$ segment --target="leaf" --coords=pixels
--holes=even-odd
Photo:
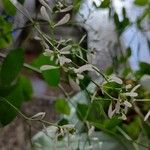
[[[21,85],[24,98],[24,102],[25,101],[31,100],[33,91],[32,88],[32,84],[30,80],[26,77],[25,76],[21,76],[19,82],[20,80],[20,83]]]
[[[84,104],[82,104],[78,103],[77,105],[76,112],[77,110],[77,115],[80,120],[83,121],[85,117],[88,110],[88,105]]]
[[[75,13],[79,11],[80,6],[82,2],[82,0],[74,0],[73,3],[73,10]]]
[[[0,48],[2,48],[2,49],[7,47],[10,43],[12,39],[12,35],[10,31],[12,30],[12,24],[4,19],[4,18],[0,16],[0,31],[1,29],[0,36]]]
[[[5,10],[8,15],[14,16],[16,13],[16,9],[14,5],[9,1],[11,0],[2,0],[2,2],[4,6]]]
[[[104,123],[103,124],[106,129],[111,130],[115,129],[115,127],[119,125],[120,123],[121,125],[121,120],[117,118],[119,117],[114,117],[111,119],[105,119]]]
[[[100,6],[100,8],[108,8],[110,5],[110,0],[103,0]]]
[[[135,4],[139,6],[146,6],[144,5],[148,4],[148,0],[135,0],[134,3]]]
[[[42,75],[46,82],[51,86],[58,86],[58,85],[60,81],[60,69],[58,68],[56,69],[42,71]],[[59,66],[56,66],[55,62],[50,60],[47,56],[46,58],[42,53],[38,58],[34,60],[32,64],[33,66],[39,68],[40,70],[40,67],[47,64],[52,65],[57,67]]]
[[[139,64],[140,68],[140,72],[141,74],[145,74],[150,75],[150,64],[149,64],[145,62],[140,62]]]
[[[64,99],[57,99],[55,103],[55,108],[57,112],[68,115],[70,114],[70,108],[67,101]]]
[[[130,46],[127,50],[127,57],[130,57],[132,53]]]
[[[120,21],[117,13],[115,11],[114,16],[114,22],[116,26],[116,30],[117,30],[119,37],[121,35],[126,28],[130,23],[129,19],[126,17],[126,12],[125,8],[122,9],[123,17],[124,17],[122,21]]]
[[[5,125],[6,125],[12,121],[16,116],[18,112],[11,106],[10,105],[11,104],[12,105],[16,107],[18,109],[19,109],[23,101],[23,97],[21,85],[20,86],[19,81],[16,85],[7,96],[3,97],[5,98],[0,97],[0,124]],[[8,102],[11,103],[9,104],[8,105]]]
[[[10,52],[4,60],[2,65],[0,74],[1,84],[3,84],[7,86],[11,84],[16,78],[21,70],[23,66],[24,58],[24,54],[23,49],[19,48],[15,49],[14,49],[10,51]]]
[[[70,19],[70,14],[66,14],[60,21],[57,21],[59,22],[55,24],[54,27],[62,25],[67,23]]]

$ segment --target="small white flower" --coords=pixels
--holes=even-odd
[[[146,115],[145,114],[144,121],[147,121],[148,117],[149,119],[150,113],[150,109]]]
[[[41,38],[39,36],[35,36],[34,39],[38,41],[41,41]]]
[[[65,47],[60,50],[60,53],[63,54],[70,54],[70,50],[72,47],[73,46],[69,45]]]
[[[46,113],[44,112],[40,112],[31,117],[32,119],[36,119],[39,120],[44,118]]]
[[[118,119],[125,120],[127,120],[127,118],[125,114],[123,112],[121,117],[118,117]]]
[[[50,21],[50,19],[45,7],[43,5],[40,10],[42,16],[45,20]]]
[[[71,5],[65,8],[60,10],[60,12],[67,12],[73,9],[73,6]]]
[[[124,105],[127,107],[132,107],[132,104],[130,102],[126,101],[125,100]]]
[[[45,52],[42,54],[45,56],[51,56],[53,53],[53,51],[48,49],[45,49]]]
[[[133,85],[129,84],[125,86],[126,90],[130,89],[132,86]]]
[[[81,74],[77,74],[77,78],[82,80],[83,78],[84,80],[84,76]]]
[[[77,92],[80,91],[80,85],[79,87],[78,83],[76,83],[73,79],[69,78],[69,83],[73,90]]]
[[[56,66],[46,65],[44,65],[40,67],[41,72],[42,71],[49,70],[58,69],[60,67]]]
[[[141,85],[139,84],[135,86],[131,91],[131,92],[135,92]]]
[[[113,74],[110,78],[110,81],[113,81],[119,84],[123,84],[123,81],[121,79],[114,75]]]
[[[120,110],[120,105],[121,105],[120,101],[117,101],[116,105],[115,106],[116,113],[119,114]]]
[[[116,109],[112,110],[112,102],[109,106],[108,113],[108,117],[111,118],[112,118],[116,111]]]
[[[66,14],[59,22],[54,25],[54,27],[62,25],[67,23],[70,19],[70,14]]]
[[[59,56],[58,58],[60,65],[61,66],[62,66],[66,63],[70,63],[71,61],[71,59],[67,58],[64,56]]]
[[[49,9],[50,12],[52,12],[52,10],[47,3],[47,0],[45,3],[45,0],[39,0],[40,3],[44,6]]]
[[[136,97],[139,95],[135,92],[127,92],[123,94],[127,95],[125,96]]]
[[[94,132],[95,128],[93,125],[88,131],[88,134],[89,136]]]
[[[84,65],[78,68],[79,69],[74,69],[74,72],[77,73],[81,73],[85,71],[94,71],[95,73],[95,71],[92,66],[91,64],[88,64]]]
[[[62,128],[72,129],[76,126],[73,124],[65,124],[67,125],[63,125]]]

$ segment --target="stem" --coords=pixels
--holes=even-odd
[[[10,106],[19,114],[21,115],[19,116],[22,116],[25,120],[30,121],[37,121],[45,124],[57,126],[58,127],[56,124],[52,123],[49,122],[41,119],[36,119],[30,118],[25,115],[16,107],[6,99],[2,97],[0,97],[0,100],[4,102],[5,102]]]

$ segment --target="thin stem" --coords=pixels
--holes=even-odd
[[[0,97],[0,100],[6,103],[10,106],[21,116],[26,120],[29,121],[36,121],[46,124],[50,125],[59,126],[54,123],[51,123],[47,121],[40,119],[36,119],[30,118],[25,115],[16,107],[6,99],[2,97]]]

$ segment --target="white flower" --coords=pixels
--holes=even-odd
[[[131,91],[131,92],[135,92],[141,85],[139,84],[135,86]]]
[[[41,72],[42,71],[49,70],[58,69],[60,67],[56,66],[46,65],[44,65],[40,67]]]
[[[136,97],[138,96],[138,93],[134,92],[141,86],[139,85],[135,86],[130,92],[123,93],[127,96],[134,97]]]
[[[95,73],[95,71],[92,66],[91,64],[88,64],[84,65],[78,68],[79,69],[74,69],[74,72],[77,73],[81,73],[85,71],[94,71]]]
[[[69,83],[73,90],[76,92],[80,91],[80,87],[73,79],[69,78]]]
[[[119,114],[120,110],[120,106],[121,104],[119,100],[118,100],[115,106],[116,113]]]
[[[52,12],[52,10],[49,6],[45,1],[46,0],[39,0],[40,3],[44,6],[49,9],[50,12]]]
[[[126,116],[123,112],[121,117],[118,117],[118,119],[125,120],[128,118]]]
[[[67,23],[70,19],[70,14],[66,14],[60,21],[57,21],[59,22],[55,24],[54,27],[62,25]]]
[[[125,96],[136,97],[139,95],[135,92],[127,92],[123,94],[127,95]]]
[[[53,53],[53,51],[48,49],[45,49],[45,52],[42,54],[45,56],[51,56]]]
[[[35,119],[40,120],[44,118],[46,113],[44,112],[40,112],[31,117],[33,119]]]
[[[65,8],[60,10],[60,12],[67,12],[71,10],[72,10],[73,6],[74,5],[71,5]]]
[[[72,129],[76,126],[73,124],[65,124],[67,125],[63,125],[62,128]]]
[[[126,90],[130,89],[132,86],[133,85],[129,84],[125,86]]]
[[[110,78],[110,81],[113,81],[119,84],[123,84],[123,81],[121,79],[114,75],[113,74]]]
[[[132,107],[132,104],[130,102],[126,101],[125,100],[124,105],[127,107]]]
[[[77,74],[77,78],[82,80],[83,78],[84,80],[84,76],[81,74]]]
[[[67,58],[64,56],[60,56],[59,55],[58,60],[60,64],[60,66],[62,66],[66,63],[70,63],[71,61],[71,59]]]
[[[108,113],[108,117],[111,118],[112,118],[116,111],[116,109],[112,110],[112,102],[109,106]]]
[[[42,16],[45,20],[50,21],[50,19],[45,7],[43,5],[40,10]]]
[[[88,131],[88,134],[89,136],[94,132],[95,128],[93,125]]]
[[[150,109],[146,115],[145,114],[144,121],[147,121],[148,117],[149,119],[150,113]]]
[[[69,45],[65,47],[60,50],[60,53],[63,54],[70,54],[70,50],[72,47],[73,46]]]

